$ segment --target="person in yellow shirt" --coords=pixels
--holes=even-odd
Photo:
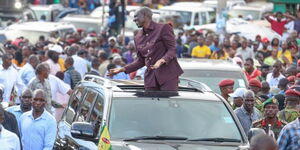
[[[58,61],[58,63],[60,67],[60,71],[63,72],[67,69],[65,68],[64,63],[64,59],[63,58],[59,58]]]
[[[226,48],[221,48],[220,50],[216,51],[215,51],[211,54],[210,59],[216,59],[227,60],[229,57],[228,53],[224,51],[226,50],[223,50]]]
[[[198,43],[198,46],[197,46],[192,49],[192,54],[190,55],[194,58],[209,58],[211,54],[211,51],[209,47],[204,44],[205,40],[203,36],[199,36],[197,39]]]
[[[281,46],[282,50],[278,51],[277,58],[279,59],[281,58],[288,67],[291,63],[292,65],[292,56],[291,52],[288,48],[288,46],[287,42],[284,41]]]

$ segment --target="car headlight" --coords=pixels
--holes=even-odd
[[[17,9],[21,9],[22,7],[22,3],[18,1],[15,3],[15,8]]]

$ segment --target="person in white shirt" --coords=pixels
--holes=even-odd
[[[63,51],[62,47],[58,45],[53,45],[55,46],[50,47],[48,52],[47,53],[49,59],[45,62],[49,65],[50,69],[50,74],[55,75],[58,71],[62,71],[61,70],[60,66],[58,62],[59,58],[59,54],[63,52]]]
[[[16,83],[18,90],[18,97],[22,95],[23,89],[25,89],[28,85],[31,80],[32,79],[36,76],[35,71],[36,66],[38,65],[39,61],[38,57],[35,55],[31,55],[29,58],[27,63],[22,67],[18,73],[17,81]],[[16,103],[19,103],[19,97],[16,101]]]
[[[2,122],[3,124],[5,118],[4,117],[4,110],[1,104],[0,105],[0,149],[3,150],[20,150],[20,141],[17,135],[16,134],[5,129],[2,125]]]
[[[246,59],[249,58],[255,59],[254,58],[254,53],[252,49],[248,47],[248,45],[247,40],[243,40],[241,44],[241,47],[237,49],[237,53],[234,55],[236,56],[240,55],[243,61],[244,63]]]
[[[54,110],[53,109],[54,115],[57,121],[59,121],[62,115],[61,111],[66,105],[66,100],[62,99],[58,99],[58,97],[62,98],[62,95],[71,95],[72,91],[69,85],[65,83],[57,77],[53,75],[49,74],[49,77],[48,77],[50,84],[51,89],[52,99],[53,100],[58,104]]]
[[[273,72],[267,74],[266,81],[269,83],[270,87],[277,87],[280,79],[285,78],[280,72],[282,69],[282,65],[281,61],[278,60],[274,63],[273,68]]]
[[[13,56],[10,54],[5,54],[2,56],[2,60],[3,64],[0,67],[0,83],[4,85],[5,87],[4,93],[3,96],[3,101],[5,102],[9,102],[10,100],[11,94],[14,87],[16,83],[18,74],[17,70],[16,70],[12,64],[12,62]]]
[[[75,45],[71,46],[68,50],[68,54],[70,57],[71,55],[74,61],[74,64],[73,65],[75,69],[75,70],[79,72],[81,76],[82,79],[84,76],[88,71],[88,65],[86,60],[80,57],[76,54],[78,50],[78,47]]]

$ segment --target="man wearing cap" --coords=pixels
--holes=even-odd
[[[230,79],[226,79],[221,81],[220,80],[219,85],[218,83],[221,92],[221,96],[230,104],[229,100],[227,99],[231,96],[228,94],[233,93],[234,82],[235,81]]]
[[[112,36],[113,37],[109,37],[108,39],[109,47],[109,51],[106,52],[109,54],[118,53],[122,52],[115,46],[117,46],[116,42],[117,42],[116,38]]]
[[[287,84],[288,88],[293,86],[295,83],[296,76],[292,75],[293,76],[290,76],[286,79],[288,79],[288,86]]]
[[[300,125],[300,121],[299,114],[298,114],[294,116],[295,118],[295,119],[284,127],[280,133],[278,138],[277,142],[279,146],[279,150],[299,150],[300,148],[299,140],[300,138],[300,129],[299,131]],[[300,95],[298,91],[297,95],[295,91],[294,90],[294,94],[292,94],[293,92],[288,90],[286,93],[286,98],[287,97],[292,97],[295,99],[291,101],[298,101],[294,103],[297,103],[294,109],[294,110],[298,112],[299,110],[299,97]],[[288,95],[293,95],[295,96],[287,96]],[[288,91],[289,93],[289,94],[287,93]]]
[[[258,110],[262,111],[263,103],[263,102],[259,96],[258,95],[258,94],[261,90],[262,86],[261,82],[255,79],[251,79],[249,82],[249,89],[253,91],[255,95],[255,106]]]
[[[237,88],[234,92],[234,93],[229,94],[231,98],[232,96],[233,100],[233,104],[232,107],[234,111],[235,109],[241,107],[243,104],[243,97],[245,93],[247,90],[244,88]]]
[[[291,122],[295,120],[295,119],[299,117],[299,111],[297,107],[299,107],[300,101],[300,92],[296,90],[292,89],[290,89],[285,92],[285,96],[286,106],[284,110],[282,110],[278,113],[279,119],[283,120],[287,122]]]
[[[178,87],[179,77],[183,72],[177,60],[176,55],[176,43],[175,37],[172,26],[169,24],[159,24],[152,21],[152,10],[146,7],[142,7],[142,8],[136,11],[134,15],[134,20],[138,27],[143,29],[138,31],[134,38],[137,50],[137,59],[132,63],[125,66],[126,67],[111,69],[109,75],[112,76],[121,72],[124,72],[128,74],[137,70],[145,66],[147,67],[144,77],[144,85],[146,90],[154,90],[173,91],[177,91]]]
[[[271,56],[271,50],[269,50],[269,39],[265,37],[266,38],[263,38],[261,42],[262,42],[262,49],[258,50],[259,51],[257,52],[262,54],[264,58],[266,58],[270,56]]]
[[[61,69],[60,66],[58,62],[59,58],[59,54],[63,52],[63,50],[61,46],[57,45],[54,45],[50,47],[48,53],[47,52],[48,58],[49,59],[45,62],[49,65],[50,69],[50,74],[54,75],[58,72],[62,70]]]
[[[252,127],[255,128],[260,128],[264,129],[268,134],[268,130],[272,130],[275,135],[276,140],[281,130],[287,123],[285,121],[278,119],[277,114],[279,110],[278,107],[279,104],[276,98],[274,97],[272,98],[270,98],[263,103],[264,114],[264,118],[253,122]]]

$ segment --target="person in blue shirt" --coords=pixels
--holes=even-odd
[[[52,150],[54,145],[55,140],[57,131],[57,124],[55,119],[49,112],[45,110],[45,107],[47,103],[46,97],[46,93],[41,89],[38,89],[33,92],[32,109],[32,110],[22,114],[19,120],[19,124],[21,139],[23,150]]]
[[[110,79],[119,80],[130,80],[130,79],[129,75],[123,72],[118,73],[112,76],[108,76],[108,71],[107,71],[105,77]],[[110,64],[107,66],[107,70],[108,70],[112,69],[117,68],[117,65],[115,64]]]
[[[22,114],[26,112],[31,110],[32,93],[33,92],[29,89],[25,89],[22,93],[22,95],[20,97],[20,105],[17,105],[6,108],[8,109],[5,110],[13,114],[16,118],[19,124],[19,119]]]

